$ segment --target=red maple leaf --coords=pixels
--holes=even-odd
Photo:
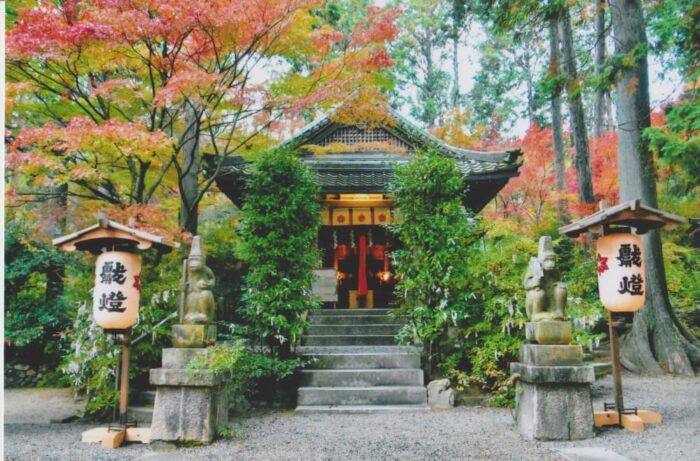
[[[140,273],[134,276],[134,283],[133,285],[140,293],[141,289],[141,275]]]
[[[597,256],[597,271],[599,275],[603,273],[609,269],[608,265],[607,264],[608,258],[606,257],[602,257],[599,253]]]

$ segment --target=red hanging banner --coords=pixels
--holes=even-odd
[[[358,275],[358,283],[357,296],[366,296],[368,292],[367,280],[366,261],[367,251],[366,236],[362,234],[359,238]]]

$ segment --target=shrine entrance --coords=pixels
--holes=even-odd
[[[399,246],[398,240],[392,236],[385,226],[391,223],[395,218],[392,208],[394,201],[382,194],[326,194],[322,203],[322,226],[319,232],[318,245],[322,255],[323,272],[329,277],[335,277],[337,303],[325,303],[325,307],[334,308],[380,308],[393,307],[394,303],[393,293],[396,282],[392,259],[388,254]]]

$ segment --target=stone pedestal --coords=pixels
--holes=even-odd
[[[573,340],[572,325],[570,321],[547,320],[542,321],[532,322],[526,322],[526,337],[528,341],[542,345],[567,345]]]
[[[163,352],[162,368],[150,370],[150,383],[156,386],[156,395],[151,428],[151,441],[177,442],[181,441],[209,443],[216,437],[218,429],[226,426],[228,422],[228,402],[222,386],[221,379],[208,370],[195,370],[187,369],[188,363],[198,356],[205,353],[207,349],[188,349],[166,348]]]
[[[201,348],[215,344],[217,335],[216,324],[177,324],[172,326],[172,340],[174,348]]]
[[[544,440],[579,440],[593,437],[593,415],[590,391],[590,385],[595,379],[593,367],[582,365],[583,352],[580,346],[527,344],[522,346],[520,352],[520,362],[511,363],[511,372],[519,375],[519,380],[516,390],[517,422],[521,435],[527,439]]]

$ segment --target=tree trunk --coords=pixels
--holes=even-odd
[[[187,110],[185,118],[185,131],[182,136],[182,147],[183,159],[182,168],[179,181],[180,185],[180,226],[187,230],[193,235],[197,235],[198,221],[198,203],[200,159],[199,156],[199,114],[193,110]]]
[[[459,62],[458,57],[459,37],[458,33],[452,36],[452,75],[453,79],[452,88],[451,101],[452,109],[457,110],[459,107],[460,92],[459,89]]]
[[[647,58],[645,52],[647,41],[642,7],[639,0],[610,0],[616,48],[616,53],[625,55],[636,49],[637,54],[635,66],[622,69],[620,80],[617,84],[618,153],[620,188],[620,201],[639,199],[646,205],[657,207],[656,179],[654,162],[648,144],[642,136],[642,131],[650,126],[650,112]],[[623,337],[621,355],[623,365],[633,371],[645,374],[660,374],[663,368],[673,374],[694,376],[691,358],[698,358],[698,348],[681,335],[675,325],[667,290],[666,279],[659,231],[652,231],[643,236],[646,271],[646,304],[635,315],[632,328]]]
[[[593,192],[587,132],[581,92],[581,83],[578,78],[574,49],[573,34],[571,27],[569,9],[563,9],[560,19],[561,37],[563,46],[565,67],[568,79],[567,86],[567,92],[571,117],[573,135],[576,154],[575,162],[577,171],[579,201],[583,203],[593,203],[595,199]]]
[[[555,188],[558,193],[562,193],[566,187],[565,166],[565,151],[562,125],[561,102],[561,88],[557,78],[559,74],[560,66],[560,55],[559,51],[560,43],[557,20],[555,19],[550,19],[549,31],[550,59],[549,72],[550,76],[556,79],[556,84],[553,90],[550,98],[552,115],[553,145],[555,154]],[[563,223],[566,221],[565,201],[561,198],[557,200],[557,212],[558,222]]]
[[[595,21],[596,33],[595,62],[595,71],[597,76],[601,76],[602,68],[606,55],[606,42],[605,19],[606,0],[596,0],[597,4],[597,9]],[[594,136],[599,137],[603,135],[607,130],[606,119],[606,95],[607,91],[599,85],[595,90],[594,107]]]
[[[66,183],[53,187],[51,192],[56,193],[56,198],[48,201],[46,205],[52,208],[46,211],[55,217],[51,227],[51,233],[54,238],[65,234],[66,230],[67,208],[68,186]],[[47,267],[46,272],[46,281],[45,300],[47,304],[53,303],[63,295],[64,289],[65,264],[61,262],[54,262]]]
[[[526,48],[523,56],[524,66],[526,73],[527,104],[527,108],[529,125],[531,126],[537,123],[536,116],[536,106],[535,95],[532,71],[530,50]]]

